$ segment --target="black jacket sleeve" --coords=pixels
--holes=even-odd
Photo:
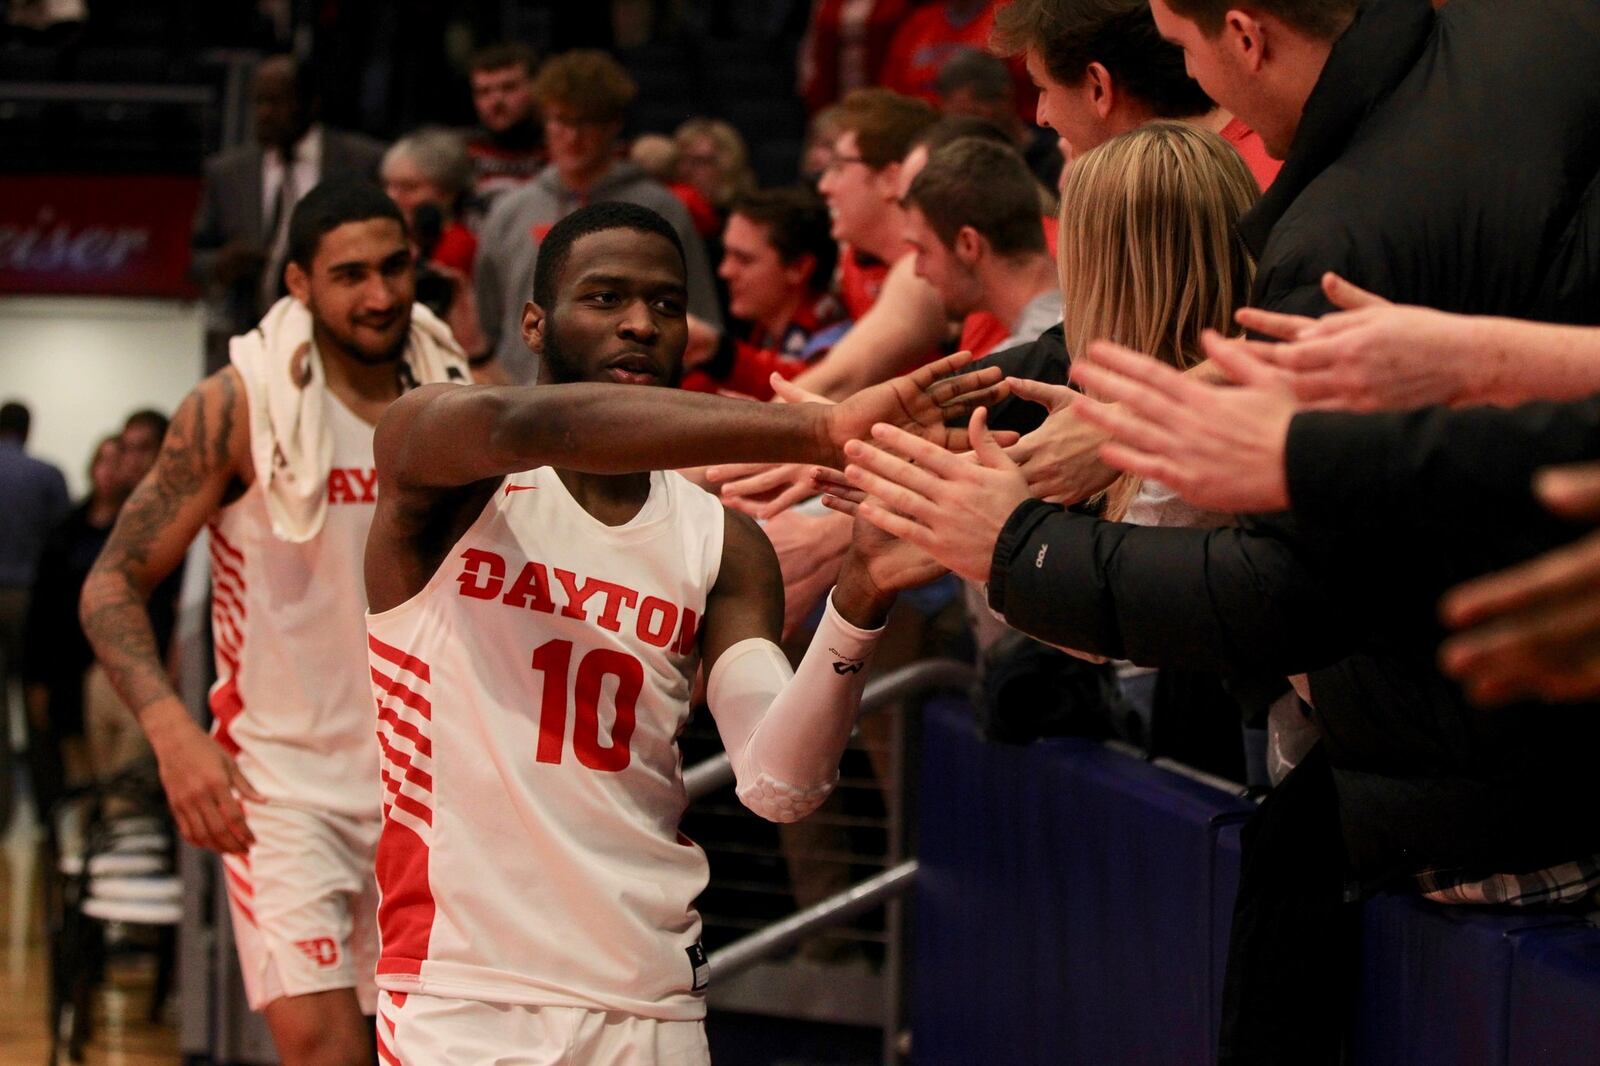
[[[1011,514],[996,543],[989,587],[990,605],[1021,631],[1051,643],[1148,665],[1239,672],[1258,670],[1290,675],[1328,665],[1351,651],[1360,638],[1356,588],[1298,547],[1287,516],[1226,529],[1166,529],[1103,521],[1031,499]]]
[[[1301,413],[1291,421],[1284,461],[1293,512],[1308,525],[1343,530],[1389,528],[1415,534],[1447,530],[1461,536],[1477,529],[1487,534],[1509,527],[1550,526],[1554,521],[1531,494],[1534,473],[1546,466],[1600,459],[1600,396],[1577,402],[1529,404],[1515,409],[1477,408],[1458,410],[1438,407],[1397,414]]]

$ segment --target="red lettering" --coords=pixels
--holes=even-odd
[[[669,602],[654,596],[647,596],[639,608],[636,630],[638,638],[653,646],[664,647],[670,642],[678,619],[678,612],[676,606]]]
[[[592,770],[604,772],[619,772],[628,766],[631,758],[630,743],[636,722],[636,706],[643,684],[643,665],[633,656],[610,648],[597,648],[585,655],[579,664],[574,690],[575,716],[573,735],[574,752],[580,763]],[[610,747],[601,747],[599,737],[599,704],[603,680],[608,673],[617,678]]]
[[[614,649],[600,648],[589,651],[579,662],[573,695],[576,710],[573,731],[573,748],[579,762],[589,769],[604,772],[619,772],[631,762],[630,740],[636,725],[636,705],[643,686],[643,666],[636,657]],[[561,764],[567,713],[567,680],[574,648],[570,641],[552,640],[538,647],[532,655],[532,668],[543,675],[536,762],[550,764]],[[599,705],[606,676],[617,677],[609,746],[601,746],[599,734]]]
[[[685,607],[682,611],[682,620],[677,639],[672,649],[674,653],[686,655],[692,654],[696,649],[698,634],[698,620],[695,610]]]
[[[545,613],[552,613],[556,607],[550,595],[548,573],[543,564],[529,561],[503,597],[502,602],[513,607],[520,607]]]
[[[376,499],[377,473],[375,469],[365,470],[355,469],[349,471],[360,491],[360,502],[367,503],[374,503]]]
[[[532,669],[543,673],[543,679],[536,761],[548,764],[557,764],[561,762],[566,722],[566,687],[573,646],[570,641],[555,640],[545,643],[536,649],[532,657]]]
[[[563,617],[587,621],[589,616],[583,605],[596,594],[604,594],[606,602],[597,624],[606,629],[615,632],[620,630],[619,612],[623,605],[631,606],[637,602],[638,595],[635,591],[615,583],[596,578],[587,578],[580,590],[577,584],[577,577],[573,572],[557,568],[555,572],[566,593],[568,601],[561,611]]]
[[[328,503],[350,503],[356,501],[356,497],[351,485],[347,472],[341,468],[334,468],[329,472],[328,483]]]
[[[461,595],[473,598],[492,599],[498,596],[503,586],[506,574],[506,561],[496,553],[473,548],[463,550],[461,557],[465,564],[457,579]]]

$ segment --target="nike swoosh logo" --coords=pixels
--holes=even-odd
[[[507,484],[504,488],[505,494],[508,495],[515,491],[535,490],[539,487],[535,485],[519,485]]]

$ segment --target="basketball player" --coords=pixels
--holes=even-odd
[[[252,333],[235,340],[235,361],[202,382],[180,406],[154,468],[131,495],[84,588],[81,619],[100,661],[150,739],[178,829],[189,843],[222,852],[246,994],[253,1009],[263,1011],[284,1064],[370,1064],[375,954],[373,862],[381,816],[359,568],[374,500],[373,425],[416,373],[429,338],[413,320],[413,259],[400,211],[377,187],[330,180],[308,192],[291,215],[286,284],[309,314],[309,341],[305,312],[282,300]],[[218,684],[210,695],[216,730],[209,736],[194,723],[169,682],[142,605],[152,588],[179,564],[200,528],[209,526]],[[260,444],[268,407],[282,415],[274,389],[316,408],[296,411],[301,426],[320,419],[331,454],[298,471],[289,464],[293,433]],[[282,538],[264,481],[301,475],[321,520],[297,542]],[[465,378],[460,364],[445,352],[439,364]],[[274,470],[261,470],[252,455],[275,455]],[[242,344],[262,358],[244,362]]]
[[[705,664],[708,702],[737,773],[737,792],[747,807],[776,822],[804,817],[830,793],[857,710],[865,665],[898,587],[928,578],[903,564],[896,543],[861,529],[804,662],[792,673],[776,645],[784,606],[776,556],[758,525],[672,472],[627,473],[732,458],[832,462],[841,443],[868,430],[873,410],[933,428],[932,380],[954,361],[918,373],[918,400],[902,381],[886,383],[837,406],[759,404],[670,389],[615,386],[675,384],[687,336],[684,257],[673,229],[639,206],[602,202],[567,216],[545,238],[521,328],[540,361],[539,384],[524,388],[422,388],[393,406],[378,430],[379,503],[368,546],[369,642],[384,759],[385,823],[378,853],[381,931],[379,1049],[385,1063],[516,1061],[520,1063],[704,1063],[705,960],[693,901],[708,881],[705,854],[677,830],[686,802],[677,746],[697,668]]]

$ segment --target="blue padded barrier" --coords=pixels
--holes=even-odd
[[[1584,921],[1563,926],[1534,930],[1516,936],[1510,990],[1510,1044],[1507,1066],[1591,1066],[1600,1060],[1600,931]]]
[[[949,701],[931,705],[925,715],[913,1005],[914,1054],[918,1063],[1179,1063],[1207,1061],[1215,1037],[1210,975],[1214,933],[1210,893],[1216,826],[1246,817],[1251,804],[1094,744],[1061,739],[1019,749],[979,741],[964,703]]]
[[[1213,1062],[1231,909],[1238,882],[1240,825],[1253,808],[1245,801],[1091,743],[1061,739],[1021,748],[979,741],[966,705],[950,700],[932,703],[925,713],[911,1009],[914,1060],[922,1066],[975,1063],[1128,1066]],[[1364,905],[1363,959],[1352,1033],[1356,1066],[1600,1066],[1600,930],[1567,914],[1445,907],[1411,897],[1382,896]]]
[[[1514,949],[1521,934],[1554,925],[1570,926],[1570,919],[1548,912],[1480,909],[1433,904],[1416,897],[1382,895],[1364,904],[1361,971],[1353,1036],[1354,1060],[1364,1066],[1429,1066],[1443,1062],[1465,1066],[1505,1066],[1510,1036],[1510,990]]]

